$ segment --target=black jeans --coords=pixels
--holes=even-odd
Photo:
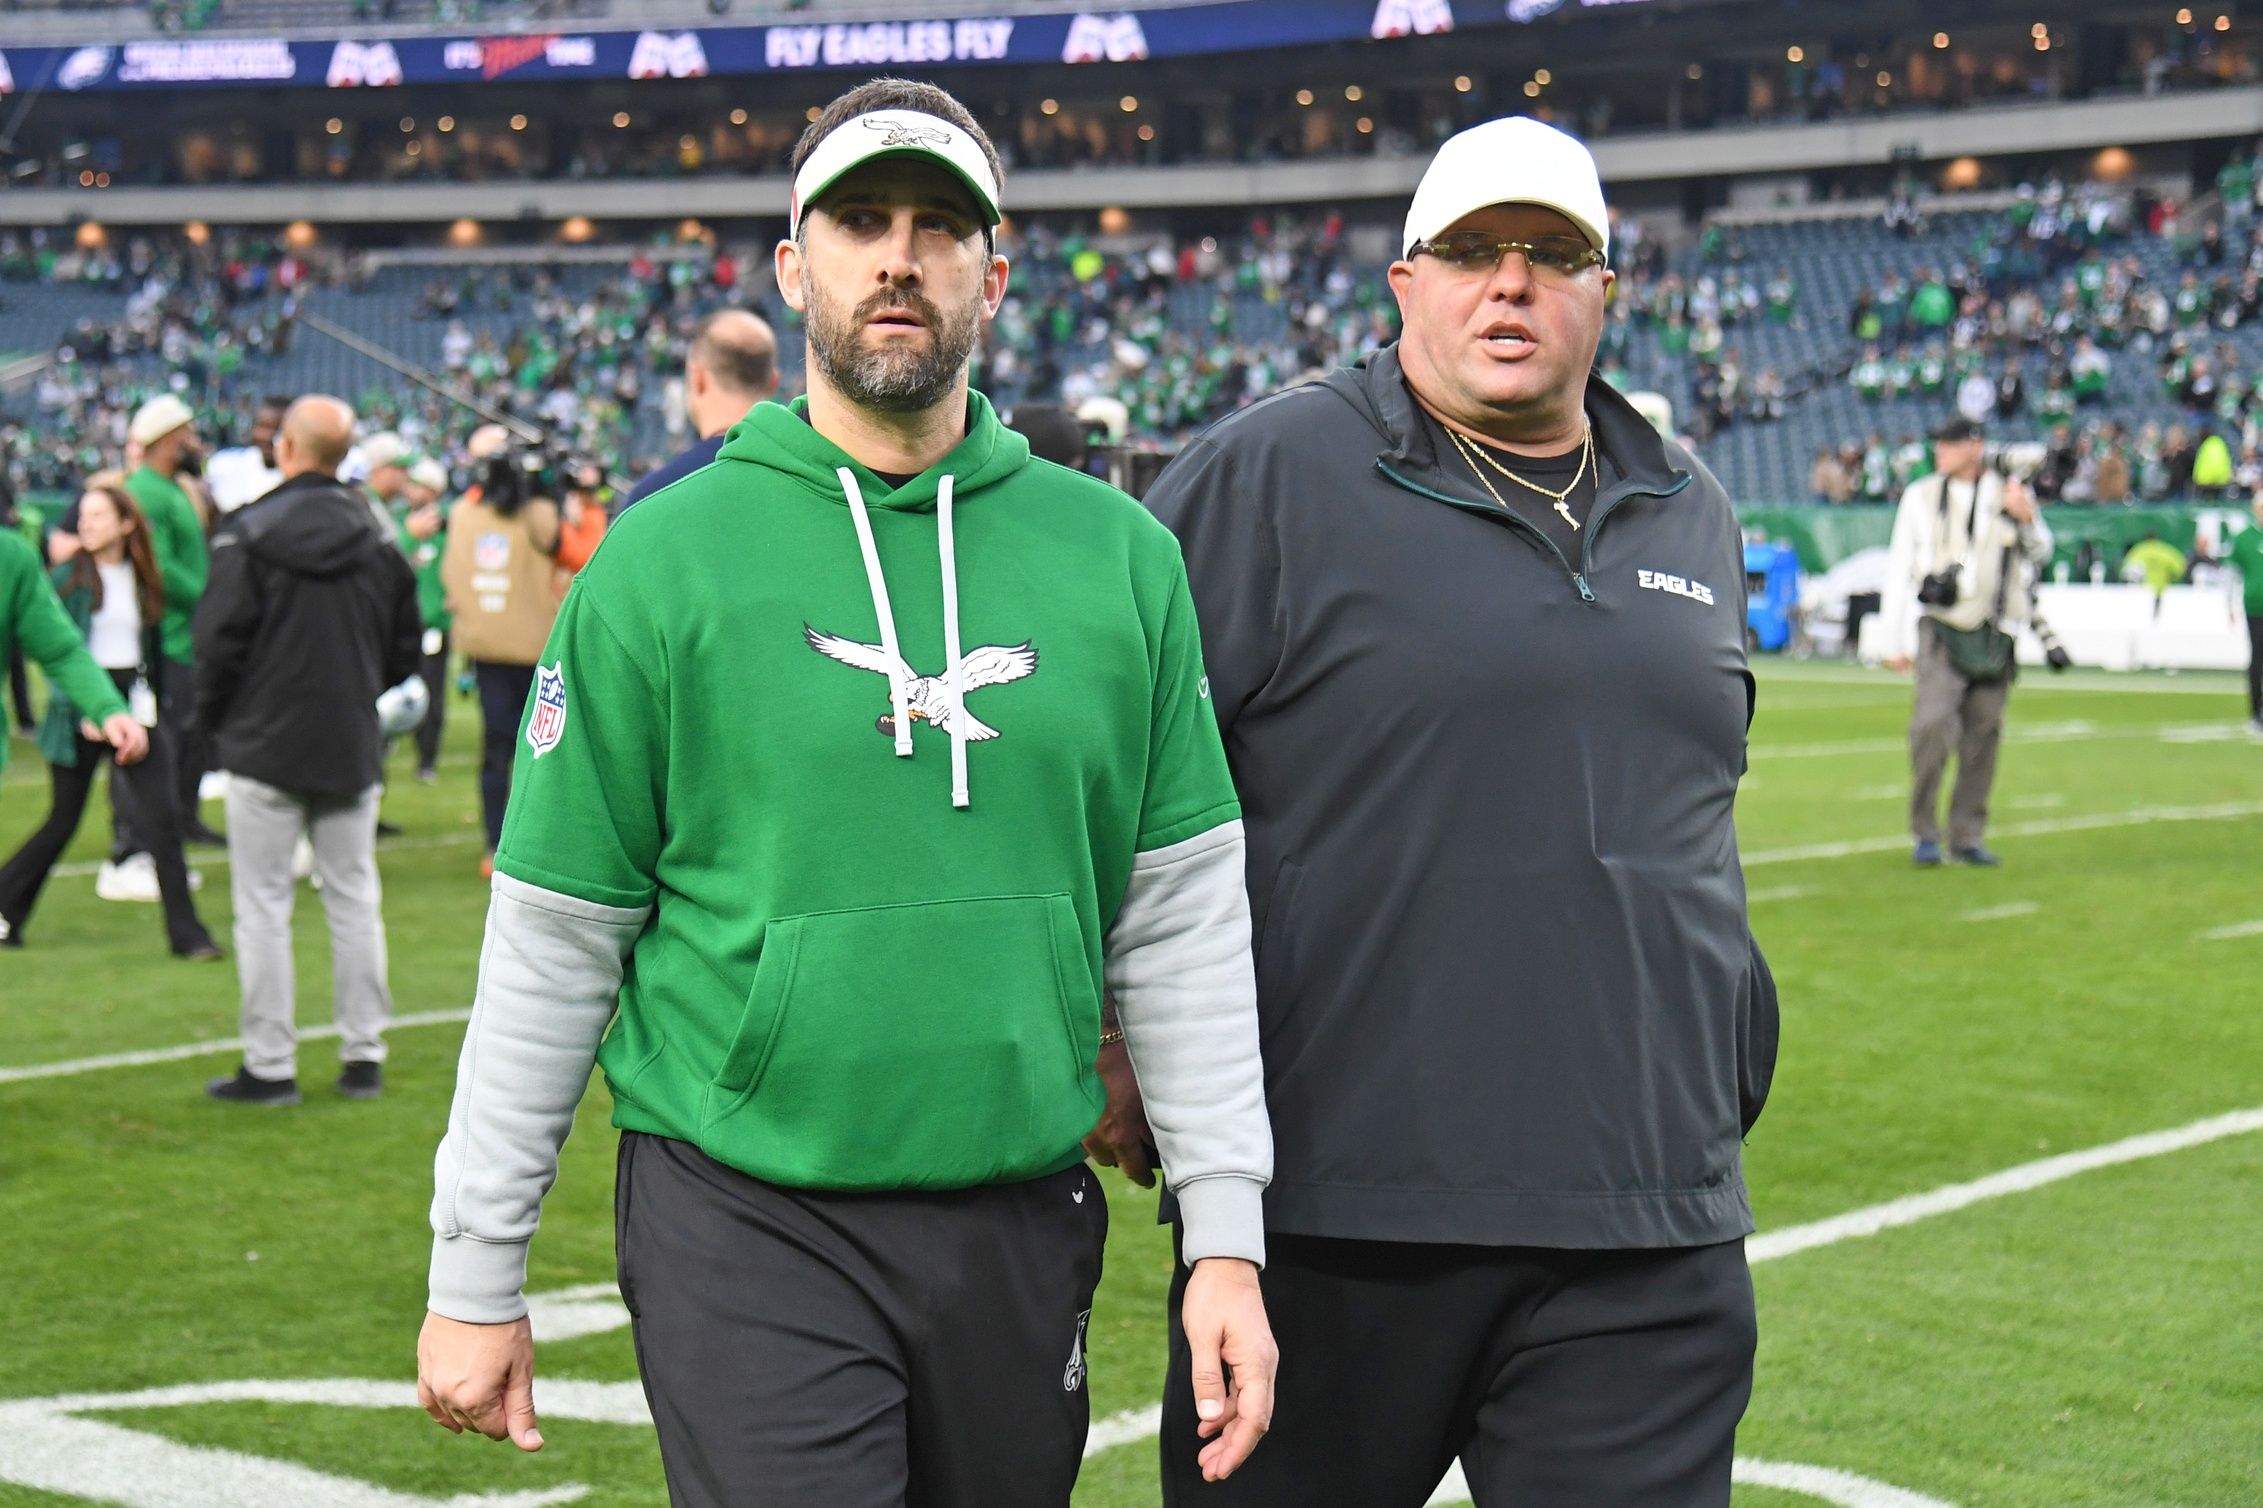
[[[155,863],[168,942],[174,953],[184,953],[212,942],[193,905],[178,826],[170,797],[172,773],[163,744],[153,739],[150,755],[134,766],[113,766],[109,745],[79,738],[73,765],[51,765],[52,801],[47,819],[0,868],[0,912],[13,934],[20,936],[52,871],[80,825],[96,775],[106,765],[113,767],[114,791],[130,792],[136,806],[138,828]],[[132,681],[131,672],[112,672],[122,691]]]
[[[510,786],[518,733],[535,677],[534,666],[475,660],[473,665],[484,725],[480,785],[487,851],[492,856],[499,844]]]
[[[165,785],[151,788],[146,796],[141,783],[112,780],[112,797],[114,828],[113,858],[138,853],[153,853],[153,822],[144,816],[144,803],[160,798],[169,809],[177,841],[199,819],[198,787],[209,763],[209,742],[196,718],[194,670],[189,663],[164,660],[152,671],[151,686],[159,701],[159,721],[151,736],[152,756],[144,764],[154,763],[161,753],[170,774]]]
[[[450,654],[448,637],[443,635],[438,653],[421,655],[419,663],[419,675],[427,689],[429,701],[428,713],[414,735],[419,771],[432,769],[436,766],[444,729],[447,676]]]

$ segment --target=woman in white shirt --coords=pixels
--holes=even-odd
[[[141,510],[119,484],[99,479],[89,484],[79,502],[78,550],[51,573],[66,610],[87,636],[89,652],[118,686],[138,720],[154,726],[157,704],[146,673],[159,659],[155,637],[164,602],[164,586]],[[112,755],[112,748],[59,691],[52,691],[38,741],[50,764],[52,796],[48,818],[0,868],[0,945],[18,947],[40,891],[80,825],[96,775]],[[223,956],[196,913],[170,794],[169,764],[154,744],[150,758],[115,770],[142,816],[157,874],[168,943],[176,957],[215,961]]]

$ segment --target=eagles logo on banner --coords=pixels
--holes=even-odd
[[[561,661],[551,667],[538,667],[533,708],[526,732],[526,739],[536,759],[556,747],[560,740],[566,723],[567,699]]]

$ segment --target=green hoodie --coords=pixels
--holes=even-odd
[[[948,1188],[1039,1176],[1073,1164],[1104,1103],[1095,1071],[1103,946],[1138,853],[1166,847],[1239,819],[1201,664],[1196,623],[1176,542],[1143,508],[1104,484],[1041,461],[973,394],[968,435],[945,459],[894,491],[815,431],[796,408],[760,403],[729,433],[716,463],[654,495],[614,527],[563,603],[530,702],[497,870],[514,881],[604,907],[656,906],[629,959],[615,1020],[599,1054],[620,1126],[695,1143],[721,1162],[784,1185],[833,1189]],[[967,686],[963,727],[946,687],[946,591],[953,573]],[[910,671],[898,700],[888,670],[893,632]],[[843,470],[867,505],[871,539],[864,543]],[[947,529],[938,505],[946,473],[953,497]]]
[[[51,682],[51,697],[66,697],[98,723],[128,710],[112,681],[88,653],[83,627],[74,622],[48,581],[36,551],[13,531],[0,530],[0,662],[19,647],[31,661],[40,664]],[[6,765],[9,739],[0,730],[0,768]]]

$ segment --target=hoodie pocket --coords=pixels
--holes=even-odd
[[[1780,1019],[1778,995],[1771,970],[1755,939],[1748,939],[1751,968],[1746,994],[1739,1067],[1740,1120],[1743,1132],[1749,1133],[1763,1110],[1772,1083],[1780,1042]]]
[[[701,1103],[700,1145],[722,1162],[786,1185],[837,1189],[948,1188],[1035,1177],[1059,1167],[1095,1123],[1103,1102],[1095,1072],[1099,1004],[1072,902],[1058,895],[981,898],[806,914],[773,920],[740,1025]]]

